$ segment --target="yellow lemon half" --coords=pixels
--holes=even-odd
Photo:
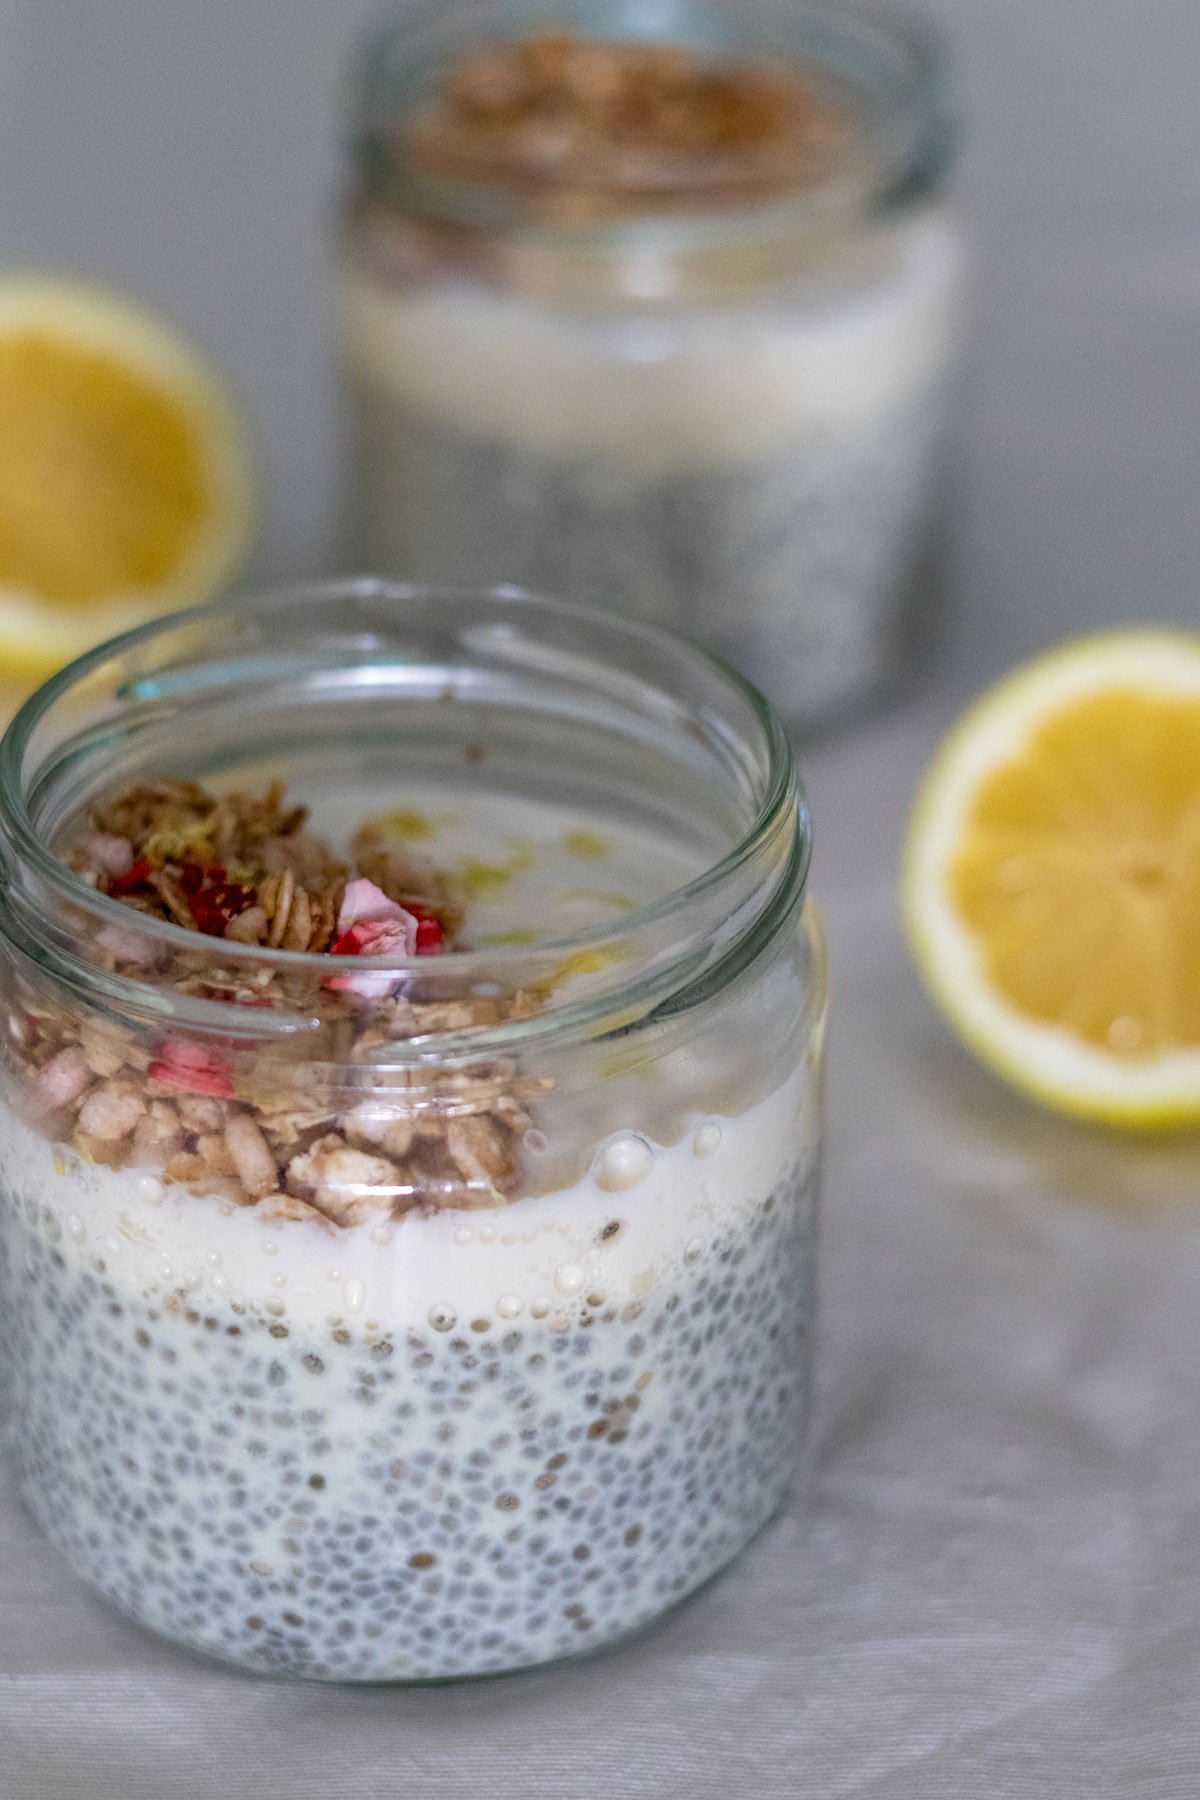
[[[925,779],[910,825],[903,872],[903,903],[908,934],[928,986],[952,1024],[987,1063],[1025,1092],[1059,1110],[1118,1125],[1149,1128],[1200,1122],[1200,639],[1161,631],[1128,631],[1077,641],[1019,670],[980,700],[952,732]]]
[[[114,296],[52,280],[0,281],[0,689],[31,684],[101,639],[154,614],[209,597],[229,580],[247,553],[253,521],[251,462],[246,435],[224,384],[176,334],[148,313]]]

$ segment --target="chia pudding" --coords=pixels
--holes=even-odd
[[[46,1533],[104,1594],[146,1624],[195,1647],[249,1666],[333,1679],[443,1678],[533,1665],[623,1636],[708,1579],[771,1515],[782,1500],[800,1446],[810,1295],[796,1277],[812,1226],[811,1173],[797,1153],[802,1122],[794,1090],[735,1120],[708,1118],[670,1150],[618,1138],[607,1150],[631,1185],[616,1193],[591,1174],[572,1189],[521,1201],[495,1225],[447,1210],[382,1232],[362,1225],[334,1237],[311,1223],[283,1223],[164,1186],[152,1173],[124,1177],[80,1162],[7,1117],[1,1274],[11,1295],[0,1336],[13,1384],[21,1489]]]
[[[32,1513],[79,1573],[120,1608],[173,1640],[247,1668],[333,1680],[445,1679],[528,1667],[607,1644],[648,1622],[719,1570],[780,1505],[800,1453],[807,1399],[823,990],[819,946],[795,914],[734,980],[708,973],[686,1005],[678,981],[640,1015],[634,997],[662,949],[647,933],[680,894],[703,887],[717,838],[650,830],[611,794],[583,811],[543,794],[517,793],[471,739],[458,766],[398,783],[391,758],[358,763],[353,780],[289,791],[142,771],[59,813],[49,839],[59,935],[74,933],[73,993],[49,977],[52,933],[34,944],[19,896],[0,907],[5,1046],[0,1118],[0,1345],[20,1488]],[[3,818],[9,854],[22,834]]]
[[[576,35],[453,37],[441,58],[400,34],[374,44],[364,69],[361,187],[348,229],[344,308],[350,431],[348,551],[357,563],[437,580],[504,581],[611,605],[703,639],[757,679],[792,723],[820,723],[884,687],[901,668],[930,603],[958,343],[961,277],[958,229],[936,187],[945,134],[935,73],[922,47],[804,8],[782,35],[737,37],[750,26],[704,12],[721,55],[687,47],[701,12],[676,7],[677,42],[592,39],[583,0]],[[769,80],[774,104],[749,98]]]

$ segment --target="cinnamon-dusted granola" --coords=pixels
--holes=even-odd
[[[253,947],[316,953],[327,966],[295,969],[154,944],[136,929],[104,928],[96,952],[117,972],[237,1006],[302,1006],[312,1017],[298,1063],[288,1060],[289,1045],[243,1045],[243,1039],[161,1037],[149,1043],[98,1016],[80,1020],[27,994],[10,1014],[10,1057],[26,1076],[29,1110],[49,1135],[110,1168],[139,1167],[262,1210],[269,1218],[350,1227],[420,1209],[500,1206],[518,1191],[520,1141],[533,1123],[529,1104],[547,1083],[521,1075],[512,1059],[430,1062],[407,1072],[371,1069],[397,1041],[463,1032],[529,1015],[541,1002],[525,992],[451,1000],[429,996],[401,970],[353,968],[362,956],[432,957],[457,944],[464,915],[449,878],[398,853],[373,827],[362,828],[344,862],[308,832],[306,808],[287,805],[279,783],[261,795],[213,795],[196,783],[171,781],[136,787],[94,809],[68,853],[69,864],[87,883],[143,918],[163,919],[198,935]]]
[[[403,151],[417,172],[508,189],[538,211],[566,217],[600,217],[680,204],[717,204],[762,198],[815,178],[849,140],[848,110],[809,79],[801,68],[780,58],[718,57],[673,44],[597,40],[554,32],[481,46],[461,56],[403,127]]]

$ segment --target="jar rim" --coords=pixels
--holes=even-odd
[[[626,640],[630,646],[665,653],[706,672],[747,710],[759,730],[764,776],[753,818],[728,851],[689,882],[621,915],[619,928],[593,926],[539,943],[442,952],[437,959],[438,974],[463,981],[520,968],[522,961],[577,956],[619,938],[628,942],[685,919],[706,901],[716,902],[778,847],[781,829],[791,833],[788,859],[771,894],[745,916],[730,949],[761,928],[781,905],[798,906],[804,894],[811,855],[811,819],[786,733],[770,705],[750,681],[708,650],[674,633],[601,609],[546,598],[509,586],[466,588],[353,577],[274,588],[247,598],[232,597],[157,618],[96,646],[51,678],[22,705],[0,741],[0,936],[21,936],[41,964],[134,1007],[162,991],[132,975],[110,973],[63,951],[27,908],[20,909],[21,932],[13,932],[18,872],[24,869],[59,902],[96,924],[130,928],[131,914],[121,901],[98,892],[56,855],[38,830],[30,805],[30,786],[44,771],[26,768],[37,734],[57,705],[106,670],[198,627],[218,629],[224,624],[265,624],[276,615],[329,603],[399,607],[442,601],[473,602],[498,607],[522,620],[542,618]],[[328,955],[204,938],[168,920],[134,915],[136,933],[164,949],[197,953],[209,945],[223,962],[295,974],[328,971]],[[497,1026],[469,1029],[474,1049],[540,1034],[548,1025],[572,1028],[628,1002],[639,975],[580,1000]],[[228,1031],[231,1007],[223,1003],[175,993],[175,1016]],[[357,957],[356,971],[429,974],[428,959],[385,956]],[[190,677],[168,665],[158,689],[186,699]],[[339,670],[369,667],[373,657],[363,650],[336,663]],[[271,1015],[258,1012],[253,1024],[272,1035]],[[657,986],[671,992],[669,958]],[[146,698],[154,683],[143,677],[135,697]],[[205,671],[199,670],[191,692],[203,693]]]
[[[683,252],[720,246],[745,235],[827,233],[833,218],[875,218],[936,187],[950,165],[957,136],[949,105],[949,60],[944,31],[918,14],[881,14],[868,5],[779,0],[745,15],[716,0],[668,0],[648,11],[634,0],[512,0],[500,8],[470,0],[450,7],[428,0],[422,8],[383,19],[367,37],[354,66],[353,148],[363,195],[411,216],[447,226],[516,232],[551,248],[617,254],[638,249],[651,232],[657,248]],[[769,199],[705,207],[630,211],[616,217],[539,220],[480,184],[424,175],[414,169],[395,143],[395,128],[409,104],[423,96],[450,53],[473,46],[539,31],[569,29],[583,36],[782,57],[845,83],[869,124],[866,155],[850,176],[834,174]]]

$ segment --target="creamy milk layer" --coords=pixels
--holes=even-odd
[[[772,303],[741,308],[693,307],[670,316],[574,313],[465,283],[394,289],[362,273],[351,274],[346,297],[348,351],[353,376],[377,406],[400,405],[430,422],[559,457],[592,454],[641,479],[766,456],[788,443],[863,426],[904,406],[943,370],[957,328],[959,259],[953,230],[941,217],[925,217],[894,232],[880,277],[814,299],[785,292]]]
[[[674,1280],[721,1231],[733,1230],[803,1151],[806,1109],[802,1078],[797,1076],[739,1118],[704,1117],[679,1143],[665,1149],[638,1132],[617,1132],[598,1146],[590,1173],[573,1187],[530,1197],[494,1211],[417,1213],[383,1225],[337,1230],[307,1221],[266,1220],[259,1212],[164,1183],[151,1173],[86,1165],[75,1153],[52,1144],[6,1109],[2,1123],[5,1187],[22,1199],[45,1208],[60,1226],[62,1258],[87,1269],[100,1260],[110,1281],[151,1304],[181,1294],[195,1308],[242,1306],[318,1334],[345,1320],[364,1331],[467,1327],[474,1320],[550,1319],[559,1330],[604,1304],[622,1306]]]
[[[715,827],[703,843],[683,843],[630,819],[594,813],[583,818],[577,808],[489,786],[477,792],[427,779],[413,780],[392,767],[357,776],[353,793],[307,786],[295,796],[309,805],[312,831],[340,850],[344,845],[348,821],[375,823],[393,848],[452,877],[464,903],[463,939],[470,948],[536,943],[616,924],[632,909],[649,904],[686,885],[731,847],[734,833],[723,834]]]

